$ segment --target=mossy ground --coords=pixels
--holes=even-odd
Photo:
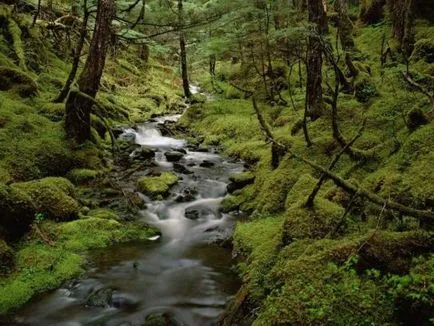
[[[219,146],[228,154],[246,161],[255,177],[255,182],[224,200],[222,208],[226,211],[239,208],[251,214],[251,221],[238,223],[234,237],[234,253],[243,258],[238,268],[244,284],[229,310],[225,325],[234,324],[232,318],[249,319],[256,325],[303,325],[308,324],[353,325],[392,324],[415,318],[425,325],[431,317],[427,311],[434,309],[432,286],[420,287],[421,282],[430,282],[434,271],[428,267],[432,262],[432,231],[419,233],[410,230],[419,230],[419,222],[413,218],[380,212],[381,208],[355,199],[349,214],[343,215],[351,197],[329,181],[323,185],[312,208],[306,208],[305,204],[320,176],[317,171],[288,155],[282,157],[278,168],[272,168],[271,146],[265,143],[250,100],[229,85],[228,80],[247,89],[262,89],[260,81],[238,64],[219,62],[216,77],[212,83],[205,70],[195,70],[195,77],[209,93],[221,89],[211,102],[192,107],[181,120],[181,124],[205,136],[205,142]],[[345,155],[340,159],[333,172],[386,198],[420,209],[432,209],[434,201],[433,192],[434,177],[432,137],[434,123],[428,119],[414,131],[407,126],[406,116],[417,107],[426,117],[432,108],[428,98],[408,87],[401,76],[406,67],[398,61],[381,68],[379,58],[383,34],[390,35],[390,26],[386,23],[375,26],[357,26],[356,43],[362,58],[354,62],[360,67],[370,67],[371,74],[363,74],[369,81],[369,87],[365,88],[358,99],[354,94],[339,96],[338,112],[339,128],[347,139],[354,137],[366,117],[366,127],[354,146],[363,150],[374,150],[376,159],[362,163],[355,161]],[[329,113],[308,125],[313,146],[306,146],[300,122],[304,110],[305,89],[299,87],[294,73],[291,80],[294,106],[286,90],[281,94],[290,105],[286,106],[260,104],[260,109],[278,141],[287,145],[297,154],[327,167],[341,148],[333,138]],[[409,67],[429,79],[433,75],[423,50],[428,42],[421,42],[417,53]],[[431,39],[426,35],[434,29],[420,22],[417,29],[417,39]],[[424,250],[402,249],[413,242],[421,246]],[[333,75],[326,67],[325,79]],[[414,270],[420,270],[415,277],[411,276]],[[385,262],[378,258],[384,254]]]
[[[0,3],[0,198],[4,199],[0,204],[0,237],[7,237],[8,244],[0,239],[0,315],[17,308],[36,294],[59,286],[70,278],[77,277],[83,272],[86,250],[110,246],[120,242],[136,240],[145,240],[158,231],[148,226],[132,222],[125,222],[125,218],[116,212],[100,208],[97,200],[87,209],[85,193],[100,192],[92,187],[109,187],[100,185],[100,179],[112,168],[111,143],[103,123],[98,117],[92,117],[94,141],[78,145],[66,139],[64,131],[64,104],[51,103],[62,88],[71,68],[71,44],[61,38],[54,41],[54,36],[46,29],[43,20],[33,27],[31,14],[13,13],[9,6]],[[138,58],[136,45],[122,51],[117,57],[121,59],[108,58],[98,98],[106,109],[106,121],[109,126],[134,124],[145,120],[154,115],[183,111],[185,105],[178,90],[180,85],[176,70],[163,63],[165,58],[152,53],[148,63]],[[21,233],[10,237],[2,229],[5,225],[10,228],[13,224]],[[69,10],[68,2],[54,1],[54,7]],[[10,215],[8,220],[4,219],[3,213]],[[30,233],[20,238],[30,227]]]

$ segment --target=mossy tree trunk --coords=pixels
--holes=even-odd
[[[384,17],[384,7],[386,3],[386,0],[361,0],[360,5],[360,16],[359,16],[361,21],[366,24],[375,24],[381,21]]]
[[[112,21],[115,15],[115,0],[99,0],[96,21],[92,39],[86,63],[77,83],[80,92],[84,93],[93,98],[95,97],[99,89],[100,82],[105,64],[106,56],[110,43],[112,31]],[[94,103],[90,99],[86,98],[75,92],[71,92],[67,100],[66,107],[66,116],[65,127],[68,138],[74,139],[79,143],[83,143],[91,138],[91,132],[90,115],[92,107]]]
[[[75,79],[77,74],[81,56],[87,34],[87,26],[90,14],[89,10],[87,8],[87,0],[84,0],[84,15],[76,48],[74,51],[74,56],[71,70],[63,88],[57,97],[54,101],[56,103],[61,103],[65,100],[68,95],[72,84]]]
[[[415,39],[415,33],[414,0],[388,0],[388,4],[392,20],[392,36],[399,42],[400,49],[406,58],[410,56],[411,52],[413,51]]]
[[[354,51],[355,45],[353,35],[353,24],[348,14],[348,5],[347,0],[336,0],[334,4],[334,8],[338,15],[338,34],[344,51]]]
[[[319,38],[328,32],[327,18],[324,6],[322,0],[308,0],[308,15],[309,23],[313,24],[314,27],[309,36],[307,54],[307,74],[306,97],[306,115],[313,120],[315,120],[320,117],[324,106],[322,95],[322,66],[323,62],[322,53],[322,47]]]
[[[183,0],[178,0],[178,25],[179,31],[180,53],[181,73],[182,77],[184,94],[186,98],[190,98],[191,94],[189,82],[188,67],[186,44],[185,33],[183,29],[184,21],[184,17]]]

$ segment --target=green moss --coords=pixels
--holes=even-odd
[[[8,67],[0,66],[0,90],[7,90],[14,89],[20,96],[24,97],[28,97],[36,95],[38,91],[38,86],[34,80],[26,73],[18,69]]]
[[[96,180],[100,175],[101,174],[97,171],[88,169],[73,169],[67,174],[67,178],[72,182],[77,185],[83,185],[91,183],[91,182]]]
[[[311,193],[315,186],[318,181],[308,174],[302,174],[298,179],[289,192],[286,198],[285,205],[286,209],[289,209],[294,203],[300,202],[307,201],[308,197]]]
[[[30,225],[34,221],[34,217],[36,210],[31,198],[23,191],[0,183],[0,235],[9,239],[14,240],[20,237],[29,230]]]
[[[14,253],[12,249],[7,245],[5,241],[0,239],[0,276],[3,275],[7,274],[13,268],[14,262]]]
[[[239,264],[238,269],[244,281],[251,285],[252,295],[256,298],[262,298],[266,289],[265,282],[267,282],[266,277],[267,272],[274,265],[272,264],[277,247],[280,241],[280,235],[282,228],[282,217],[268,217],[246,223],[238,223],[234,235],[234,254],[243,257],[246,263]]]
[[[163,196],[167,195],[171,187],[177,183],[178,179],[177,175],[173,173],[166,172],[156,177],[144,177],[140,178],[137,182],[137,190],[153,198],[157,198],[159,196]]]
[[[16,21],[10,18],[8,21],[8,30],[12,40],[12,43],[15,54],[17,56],[18,60],[18,64],[21,69],[26,70],[27,70],[25,53],[24,46],[23,42],[21,38],[22,32],[19,25],[18,25]]]
[[[13,187],[27,193],[34,201],[39,213],[45,214],[48,218],[62,221],[74,219],[78,216],[79,206],[75,198],[75,191],[74,187],[67,179],[51,177],[44,179],[22,183],[17,183],[13,185]]]
[[[84,262],[84,258],[69,251],[66,251],[59,247],[52,247],[35,242],[27,245],[17,252],[16,272],[7,277],[0,280],[0,315],[4,314],[21,306],[37,294],[58,287],[67,280],[79,276],[82,272],[82,266]]]
[[[239,173],[235,174],[230,176],[229,180],[232,182],[237,183],[244,183],[253,181],[255,178],[254,174],[250,171],[249,172]]]
[[[95,248],[104,248],[122,242],[137,240],[145,240],[157,234],[157,230],[142,223],[134,222],[123,224],[113,220],[94,217],[90,217],[86,219],[56,224],[52,222],[47,221],[40,225],[41,232],[54,241],[50,246],[43,242],[35,232],[30,241],[21,245],[17,252],[15,271],[4,278],[0,278],[0,315],[10,312],[24,304],[35,295],[58,287],[68,280],[77,277],[82,273],[85,260],[82,254],[87,250]]]
[[[98,218],[103,219],[111,220],[120,221],[122,220],[118,214],[112,210],[108,209],[103,209],[99,208],[101,209],[95,209],[91,210],[86,214],[90,217]]]
[[[58,233],[58,238],[64,248],[68,250],[81,251],[96,248],[101,248],[108,247],[117,243],[127,242],[135,240],[146,240],[150,237],[156,234],[156,230],[143,223],[131,222],[123,224],[111,219],[106,219],[107,215],[105,218],[91,217],[61,224],[57,227]]]
[[[419,40],[415,43],[413,52],[410,58],[410,60],[416,61],[423,60],[427,63],[433,63],[434,61],[434,54],[433,56],[434,48],[434,44],[433,40],[428,38],[429,39],[421,39]]]
[[[344,212],[343,208],[327,200],[321,198],[317,198],[313,209],[304,208],[305,200],[295,204],[288,209],[285,218],[283,237],[283,243],[289,243],[294,240],[307,238],[314,239],[322,238],[324,237],[335,229],[340,222],[340,218]]]
[[[63,118],[65,114],[65,105],[62,103],[44,103],[38,111],[39,113],[54,122],[61,121]]]

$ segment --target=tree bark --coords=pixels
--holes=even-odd
[[[322,113],[324,104],[322,97],[322,65],[323,61],[322,54],[322,48],[319,39],[320,36],[326,34],[328,30],[327,19],[322,0],[308,0],[308,17],[309,21],[314,27],[310,34],[308,42],[307,59],[307,75],[306,98],[307,108],[306,112],[307,116],[314,120],[318,119]]]
[[[70,90],[72,84],[75,79],[78,69],[82,52],[84,45],[87,33],[87,27],[88,21],[90,14],[87,8],[87,0],[84,0],[84,10],[85,10],[81,28],[80,31],[79,37],[75,51],[71,70],[66,81],[64,86],[58,96],[54,99],[53,103],[62,103],[67,97]]]
[[[115,0],[99,0],[95,27],[86,63],[77,83],[80,92],[84,93],[94,99],[98,92],[108,50],[110,43],[112,31],[112,21],[115,15]],[[66,105],[66,113],[65,126],[67,137],[74,139],[79,143],[83,143],[91,138],[90,114],[94,102],[83,96],[75,92],[69,95]]]
[[[185,33],[183,29],[184,19],[183,0],[178,0],[178,22],[179,34],[180,50],[181,72],[182,77],[184,94],[186,98],[190,98],[191,94],[189,82],[188,67],[187,53],[186,46]]]
[[[414,16],[414,0],[389,0],[388,4],[392,19],[392,36],[398,41],[400,48],[404,55],[408,58],[413,50],[414,46],[415,39]]]
[[[338,14],[338,34],[344,51],[353,51],[355,46],[353,35],[353,25],[351,20],[348,14],[348,7],[347,0],[336,0],[334,4],[335,10]]]

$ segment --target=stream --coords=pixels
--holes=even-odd
[[[174,164],[167,161],[165,152],[178,150],[186,153],[179,162],[187,170],[177,174],[182,178],[172,190],[169,197],[161,201],[153,201],[145,196],[147,207],[138,218],[161,229],[162,236],[153,238],[149,243],[134,243],[90,252],[90,266],[85,278],[62,288],[35,298],[14,316],[14,322],[18,325],[63,325],[67,326],[90,325],[124,326],[142,325],[149,314],[164,314],[167,318],[165,325],[215,325],[229,298],[235,294],[239,287],[239,281],[231,269],[231,251],[215,244],[219,239],[228,237],[234,225],[234,217],[219,212],[220,205],[227,192],[228,177],[232,174],[243,171],[243,163],[232,161],[219,155],[212,148],[208,151],[190,148],[185,140],[162,136],[157,124],[178,120],[180,115],[157,118],[132,130],[125,130],[129,134],[133,133],[137,144],[149,147],[156,151],[155,167],[159,172],[174,171]],[[107,288],[110,305],[105,307],[87,306],[88,295],[98,289],[104,295]],[[125,189],[134,190],[135,184],[126,180],[120,185]],[[179,196],[189,192],[188,200],[179,201]],[[186,218],[185,211],[190,211],[193,217]]]

